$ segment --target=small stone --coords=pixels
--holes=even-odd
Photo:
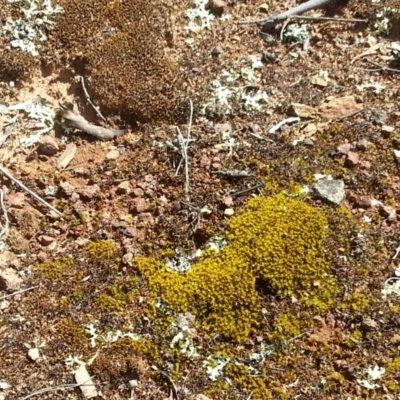
[[[368,329],[369,330],[374,330],[378,328],[378,323],[374,320],[370,318],[364,318],[362,322],[363,327]]]
[[[346,155],[351,151],[351,147],[352,147],[350,143],[346,143],[342,144],[337,147],[337,151],[342,154]]]
[[[233,198],[230,196],[226,196],[222,198],[222,204],[223,204],[227,207],[232,207],[234,202],[233,203]]]
[[[230,124],[222,124],[218,123],[220,124],[215,124],[214,129],[215,133],[219,134],[228,133],[230,134],[232,131],[232,125]]]
[[[148,226],[153,226],[155,222],[152,214],[148,212],[144,212],[140,214],[139,213],[138,218],[139,222],[143,225]]]
[[[274,63],[276,61],[277,57],[274,53],[266,51],[262,52],[261,61],[267,64]]]
[[[21,284],[22,286],[23,281],[19,276],[15,270],[7,267],[8,268],[1,269],[0,272],[0,290],[7,291],[17,291],[21,289]]]
[[[259,344],[263,342],[264,341],[264,337],[262,336],[256,336],[256,338],[255,338],[257,343],[259,343]]]
[[[7,204],[11,207],[19,208],[23,208],[25,204],[25,194],[21,192],[17,192],[15,193],[11,193],[7,195],[6,200]]]
[[[226,210],[225,208],[224,215],[226,216],[230,216],[234,215],[234,209],[232,208],[227,208]]]
[[[81,187],[82,188],[77,188],[76,191],[83,199],[91,200],[96,194],[100,192],[100,187],[96,184],[92,185],[89,185]]]
[[[357,142],[356,147],[358,150],[365,151],[367,150],[370,144],[366,139],[362,139]]]
[[[315,146],[315,142],[314,139],[309,138],[305,138],[307,139],[304,139],[302,143],[304,146],[311,147]]]
[[[387,138],[389,138],[393,132],[394,132],[395,128],[391,126],[389,126],[385,125],[381,127],[381,131],[382,137]]]
[[[317,131],[317,125],[313,123],[311,123],[304,127],[303,131],[302,129],[302,134],[303,134],[308,137],[313,136]]]
[[[312,186],[317,195],[323,199],[331,203],[338,205],[342,202],[345,197],[345,185],[342,180],[324,179],[320,179]]]
[[[53,138],[49,136],[42,136],[37,150],[40,155],[44,155],[50,157],[55,155],[59,150],[59,146],[56,140]]]
[[[384,206],[380,209],[382,210],[382,214],[390,221],[396,221],[397,219],[397,214],[396,209],[390,206]]]
[[[154,179],[153,175],[148,174],[148,176],[147,174],[144,178],[145,182],[150,183],[151,183],[155,180]]]
[[[371,162],[367,161],[360,161],[360,165],[359,163],[360,168],[367,170],[371,169],[372,165]]]
[[[30,348],[28,352],[28,357],[31,361],[35,362],[36,361],[40,358],[40,353],[38,348]]]
[[[144,190],[141,188],[134,188],[132,191],[132,195],[136,197],[143,197],[144,195]]]
[[[223,14],[225,7],[226,9],[226,5],[225,1],[221,0],[209,0],[208,5],[208,6],[212,13],[218,15],[216,16],[220,16]]]
[[[357,207],[364,208],[366,209],[371,207],[372,206],[372,202],[370,198],[367,196],[358,196],[355,198],[355,202],[357,206]]]
[[[53,237],[46,235],[40,235],[38,238],[39,243],[44,246],[47,246],[54,242],[55,239]]]
[[[126,182],[121,182],[118,186],[116,192],[118,194],[126,194],[130,192],[131,190],[131,186],[129,181],[124,181]]]
[[[345,161],[345,166],[351,168],[355,167],[358,163],[359,165],[359,157],[357,153],[353,152],[349,151],[351,152],[348,152]]]
[[[109,160],[115,160],[120,157],[121,153],[120,154],[119,150],[114,148],[115,149],[110,150],[106,155],[106,159]]]
[[[223,51],[222,47],[218,46],[217,46],[213,48],[211,52],[212,56],[216,57],[217,56],[221,55],[223,52]]]
[[[126,264],[130,265],[130,263],[132,260],[134,256],[135,255],[131,252],[127,252],[127,253],[123,255],[122,260],[124,264]]]
[[[60,186],[61,190],[66,196],[70,197],[75,192],[75,188],[73,185],[66,181],[64,181],[60,183]]]
[[[46,252],[42,251],[40,251],[37,255],[37,257],[38,261],[43,262],[47,260],[48,258],[48,256]]]
[[[74,158],[76,154],[77,150],[77,147],[75,143],[71,143],[66,146],[66,148],[59,158],[58,157],[57,165],[59,168],[64,169],[69,165]]]
[[[326,119],[333,119],[342,117],[351,113],[356,112],[362,110],[363,106],[357,103],[354,96],[345,96],[340,98],[334,98],[327,102],[322,105],[319,110],[320,116]]]
[[[323,77],[318,74],[311,78],[311,83],[314,85],[322,87],[327,87],[329,83],[327,79]]]
[[[137,214],[144,212],[146,210],[147,206],[145,199],[143,198],[138,197],[138,198],[133,199],[132,204],[131,212],[133,212]]]
[[[315,116],[317,112],[315,108],[304,104],[298,103],[292,103],[289,109],[289,113],[292,115],[302,118],[311,118]]]
[[[172,201],[171,208],[171,212],[174,214],[176,214],[181,210],[182,206],[181,208],[181,203],[178,201],[174,201],[173,203]]]

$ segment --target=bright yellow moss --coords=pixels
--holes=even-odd
[[[230,221],[227,236],[230,244],[219,253],[209,252],[185,274],[180,274],[169,271],[162,263],[146,258],[135,258],[136,267],[147,278],[152,292],[176,312],[191,312],[197,316],[203,328],[211,333],[218,333],[242,341],[254,332],[262,318],[260,314],[258,287],[268,288],[281,297],[296,296],[300,299],[304,298],[317,300],[324,304],[336,291],[334,279],[328,279],[329,259],[323,247],[324,241],[328,233],[328,223],[324,214],[302,202],[282,195],[278,195],[270,198],[260,197],[252,199],[242,213]],[[322,292],[322,297],[317,296]]]
[[[115,283],[107,287],[105,292],[100,294],[97,299],[97,303],[100,310],[105,311],[114,312],[123,311],[128,304],[135,300],[139,295],[138,289],[140,282],[139,278],[135,277],[120,277],[116,279]]]
[[[46,278],[51,279],[59,279],[70,270],[73,264],[73,260],[69,258],[64,258],[66,259],[62,259],[55,261],[46,261],[37,265],[37,270],[41,272]]]
[[[388,363],[386,366],[386,371],[389,373],[400,372],[400,357],[398,357],[393,360],[393,361]]]
[[[92,259],[97,261],[108,260],[114,258],[117,252],[116,244],[108,240],[99,240],[90,243],[86,246],[86,250]]]

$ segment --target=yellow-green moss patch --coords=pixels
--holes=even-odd
[[[334,280],[329,277],[329,256],[324,249],[324,241],[329,232],[327,219],[323,213],[300,201],[280,194],[270,198],[258,197],[251,200],[243,212],[230,222],[227,235],[230,244],[220,253],[209,252],[184,275],[168,271],[165,265],[154,260],[143,258],[136,258],[136,266],[147,278],[155,296],[160,296],[169,307],[178,312],[189,311],[197,315],[204,329],[212,333],[218,333],[241,341],[255,331],[261,319],[259,303],[260,289],[272,291],[277,295],[283,297],[295,296],[314,303],[321,302],[324,306],[337,291]]]

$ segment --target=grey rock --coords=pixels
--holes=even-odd
[[[330,203],[338,205],[342,202],[345,196],[345,186],[343,180],[339,180],[319,179],[313,186],[314,191],[316,194],[318,196]]]

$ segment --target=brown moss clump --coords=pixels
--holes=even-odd
[[[109,381],[123,380],[125,383],[126,379],[140,379],[142,382],[151,376],[153,372],[150,366],[156,362],[158,351],[155,345],[144,340],[133,341],[129,338],[122,338],[101,351],[91,367],[91,371],[102,380]]]
[[[170,53],[173,34],[169,17],[171,5],[160,0],[141,0],[126,2],[98,0],[91,0],[83,2],[79,0],[63,0],[59,3],[64,9],[63,13],[57,16],[55,32],[58,48],[67,47],[67,57],[73,60],[79,58],[83,60],[91,78],[87,83],[92,95],[103,109],[112,113],[131,115],[142,121],[187,122],[189,103],[186,96],[179,66]]]
[[[27,78],[31,76],[34,70],[37,65],[37,60],[31,55],[18,50],[3,50],[0,59],[0,80],[10,81],[11,80],[19,80]]]

